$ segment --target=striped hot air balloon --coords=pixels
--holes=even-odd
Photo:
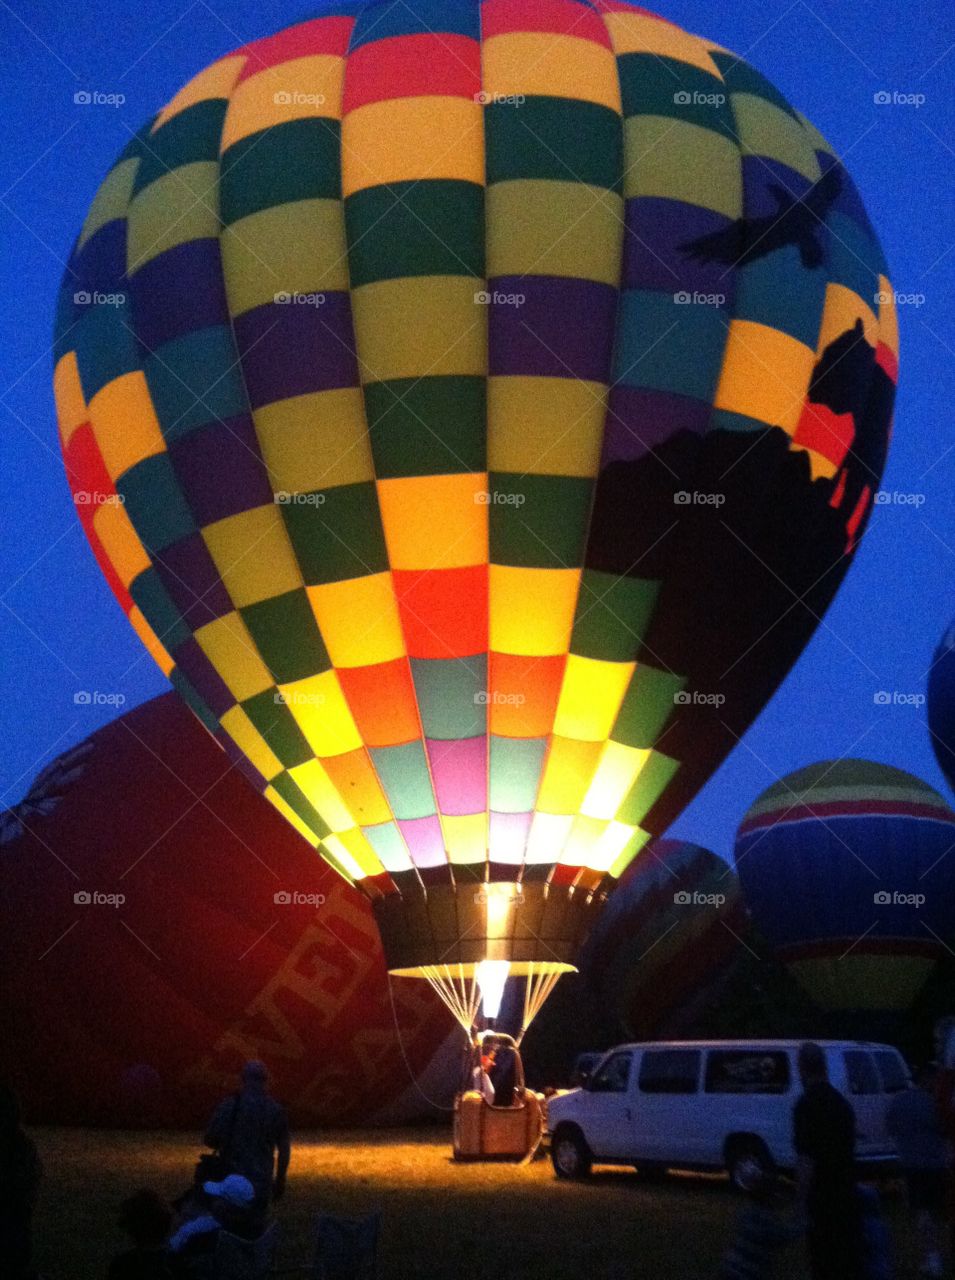
[[[871,761],[846,759],[815,764],[791,774],[764,792],[747,812],[738,832],[735,854],[737,871],[755,923],[793,974],[820,1005],[833,1009],[904,1010],[910,1005],[936,963],[946,955],[955,937],[955,813],[930,786],[904,771]]]
[[[254,784],[329,863],[371,895],[391,970],[437,981],[466,1024],[474,1012],[476,972],[488,996],[510,971],[530,977],[534,1003],[568,967],[606,892],[650,836],[662,832],[733,746],[804,646],[848,566],[885,459],[896,372],[897,333],[884,260],[858,195],[827,141],[747,62],[645,10],[613,0],[324,0],[312,19],[239,48],[196,75],[124,149],[97,194],[68,264],[57,318],[55,388],[66,467],[91,544],[128,618],[175,687]]]
[[[719,856],[700,846],[679,840],[661,839],[652,842],[628,867],[610,897],[580,956],[583,992],[598,1000],[628,1038],[651,1036],[696,993],[719,982],[739,953],[747,923],[739,882],[732,868]]]

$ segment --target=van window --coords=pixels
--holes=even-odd
[[[881,1076],[883,1088],[886,1093],[895,1093],[903,1091],[908,1088],[909,1082],[906,1067],[898,1054],[890,1051],[876,1051],[875,1056]]]
[[[639,1078],[641,1092],[652,1093],[686,1094],[695,1093],[698,1087],[701,1054],[699,1050],[675,1049],[645,1050],[642,1059]]]
[[[705,1090],[709,1093],[754,1093],[783,1094],[789,1091],[791,1077],[789,1055],[783,1051],[767,1051],[756,1049],[744,1050],[714,1050],[709,1052],[707,1059]]]
[[[588,1082],[588,1089],[593,1092],[626,1092],[629,1084],[631,1057],[629,1052],[614,1053],[594,1074]]]
[[[867,1052],[860,1050],[849,1050],[844,1052],[844,1058],[849,1090],[851,1095],[867,1095],[880,1093],[882,1089],[881,1081],[871,1055]]]

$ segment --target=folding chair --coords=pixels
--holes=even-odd
[[[213,1273],[217,1280],[264,1280],[269,1275],[275,1253],[278,1234],[278,1224],[274,1222],[255,1240],[248,1240],[223,1230],[219,1232],[216,1243]]]

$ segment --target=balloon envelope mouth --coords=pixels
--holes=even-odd
[[[522,1019],[518,1043],[548,997],[562,974],[577,971],[572,964],[560,961],[511,961],[486,958],[478,962],[431,965],[388,970],[394,976],[426,979],[470,1038],[480,1007],[488,1020],[492,1021],[498,1016],[506,983],[509,977],[526,978]]]
[[[439,973],[443,976],[470,981],[479,978],[479,971],[484,964],[502,964],[507,966],[508,975],[514,977],[526,977],[544,974],[549,975],[559,975],[578,971],[577,967],[569,963],[558,961],[543,962],[539,961],[505,961],[484,960],[468,963],[456,963],[448,965],[424,965],[400,968],[391,968],[387,971],[394,977],[429,978]]]

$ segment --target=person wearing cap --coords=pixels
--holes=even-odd
[[[208,1206],[205,1211],[183,1224],[169,1240],[169,1250],[175,1265],[175,1274],[202,1276],[205,1261],[214,1256],[219,1233],[224,1230],[245,1240],[257,1240],[262,1233],[264,1224],[256,1209],[256,1192],[251,1182],[240,1174],[231,1174],[220,1181],[206,1181],[202,1188]]]
[[[241,1072],[241,1091],[223,1100],[216,1109],[205,1135],[205,1143],[220,1154],[229,1170],[249,1180],[255,1189],[257,1207],[264,1212],[271,1199],[279,1199],[284,1192],[291,1151],[287,1111],[270,1095],[268,1073],[263,1063],[253,1060],[246,1063]]]
[[[725,1256],[720,1271],[720,1280],[769,1280],[773,1274],[776,1254],[782,1247],[802,1234],[802,1226],[786,1220],[779,1211],[781,1202],[776,1178],[761,1167],[756,1160],[741,1162],[737,1170],[737,1184],[747,1197],[747,1203],[739,1215],[733,1244]]]

